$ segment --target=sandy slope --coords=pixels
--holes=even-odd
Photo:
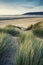
[[[43,21],[43,18],[25,18],[23,19],[10,20],[4,20],[0,21],[0,27],[4,27],[4,26],[12,24],[10,25],[14,25],[22,27],[26,27],[32,25],[30,24],[34,24],[38,22]]]

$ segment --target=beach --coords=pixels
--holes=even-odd
[[[0,20],[0,27],[5,27],[7,25],[13,25],[26,28],[27,27],[31,25],[35,25],[34,24],[39,22],[42,21],[43,21],[43,18],[21,18],[23,19],[19,19],[7,20]]]

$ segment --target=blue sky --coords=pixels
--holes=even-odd
[[[8,15],[6,14],[11,15],[9,14],[13,15],[22,14],[26,12],[32,12],[43,11],[43,0],[0,0],[0,15]]]

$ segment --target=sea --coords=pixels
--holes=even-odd
[[[29,18],[43,18],[43,15],[0,15],[0,20],[11,20],[18,19]]]

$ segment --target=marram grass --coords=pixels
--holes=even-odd
[[[33,30],[34,35],[38,36],[39,37],[43,38],[43,21],[41,22],[40,22],[34,25],[32,30]]]
[[[10,34],[13,36],[18,36],[20,34],[19,30],[14,27],[15,26],[9,25],[4,28],[0,28],[0,32],[2,32]]]
[[[4,53],[2,52],[6,50],[9,45],[11,45],[11,36],[9,34],[1,32],[0,35],[0,54]]]
[[[37,40],[34,36],[34,35],[30,33],[31,34],[27,34],[24,38],[26,39],[22,42],[21,43],[19,46],[19,48],[17,54],[15,58],[15,65],[43,65],[43,41],[41,40]]]

